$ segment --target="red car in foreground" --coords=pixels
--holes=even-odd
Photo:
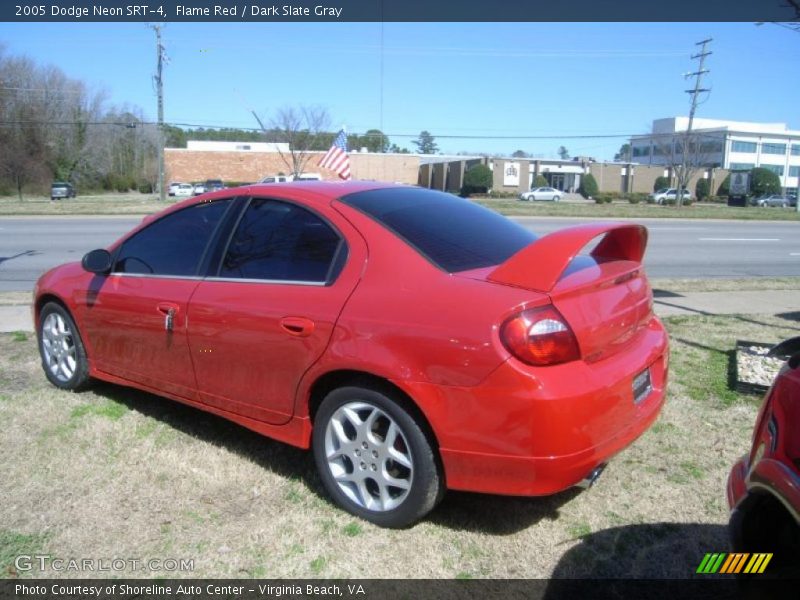
[[[338,504],[357,515],[383,526],[405,526],[435,507],[445,488],[511,495],[545,495],[595,480],[607,460],[632,442],[656,419],[664,399],[667,369],[667,335],[652,310],[652,294],[641,264],[648,234],[636,224],[593,224],[570,228],[539,238],[519,225],[466,199],[415,187],[363,182],[342,183],[298,182],[228,189],[187,200],[151,217],[106,250],[91,251],[81,262],[57,267],[41,277],[35,289],[35,320],[45,374],[58,387],[77,390],[95,378],[149,391],[212,412],[268,436],[313,451],[324,486]]]
[[[755,426],[751,451],[735,464],[728,478],[727,495],[731,509],[730,530],[733,551],[738,552],[759,552],[774,553],[768,567],[770,574],[800,578],[800,336],[785,341],[771,350],[770,355],[788,358],[764,399]]]

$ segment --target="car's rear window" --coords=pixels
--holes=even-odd
[[[373,190],[351,194],[340,198],[343,202],[365,213],[395,233],[435,265],[448,272],[457,272],[500,264],[536,239],[535,234],[493,211],[462,198],[453,195],[420,188],[409,187]]]

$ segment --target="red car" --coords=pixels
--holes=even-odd
[[[766,552],[774,555],[769,564],[769,573],[800,578],[800,427],[800,336],[785,341],[771,350],[770,355],[788,358],[765,397],[756,422],[751,451],[735,464],[728,478],[727,495],[731,509],[730,530],[733,551],[738,552]]]
[[[384,526],[405,526],[430,512],[447,488],[510,495],[546,495],[595,480],[607,460],[637,438],[657,417],[665,396],[668,338],[652,310],[652,294],[641,263],[647,240],[646,228],[633,224],[592,224],[566,229],[541,238],[493,211],[452,195],[414,187],[364,182],[341,183],[297,182],[228,189],[187,200],[151,217],[108,249],[91,251],[81,262],[57,267],[41,277],[35,289],[35,319],[45,374],[59,388],[78,389],[94,378],[146,390],[212,412],[268,436],[313,451],[323,483],[336,502],[356,515]],[[592,252],[579,253],[594,240]]]

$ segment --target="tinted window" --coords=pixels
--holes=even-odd
[[[124,243],[117,257],[114,272],[162,275],[189,276],[195,275],[201,258],[214,231],[231,200],[224,200],[211,203],[198,204],[163,217],[136,234]]]
[[[236,230],[221,266],[219,276],[224,277],[269,280],[314,282],[326,282],[332,277],[331,268],[340,245],[340,238],[323,220],[311,212],[292,204],[266,199],[253,199],[244,214]]]
[[[450,194],[410,187],[375,190],[356,193],[343,197],[342,201],[364,212],[397,234],[429,260],[446,272],[455,272],[500,264],[537,238],[533,233],[491,210]]]

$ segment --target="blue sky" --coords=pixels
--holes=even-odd
[[[544,157],[555,157],[561,144],[571,153],[610,159],[625,139],[497,139],[502,136],[599,135],[645,133],[656,118],[688,114],[690,82],[682,77],[698,65],[689,59],[698,40],[713,37],[704,86],[714,88],[697,112],[698,117],[785,123],[800,130],[800,34],[772,24],[730,23],[285,23],[169,23],[163,33],[170,61],[165,72],[165,119],[170,122],[212,126],[256,126],[249,109],[255,109],[265,122],[282,106],[315,105],[327,107],[335,127],[344,124],[351,133],[382,127],[394,143],[414,149],[410,142],[423,128],[433,133],[442,151],[508,154],[518,149]],[[139,23],[3,23],[0,38],[9,54],[26,54],[41,64],[51,64],[105,92],[110,103],[140,106],[147,117],[156,118],[156,101],[151,78],[155,65],[154,33]],[[444,136],[484,136],[472,139],[452,139]]]

